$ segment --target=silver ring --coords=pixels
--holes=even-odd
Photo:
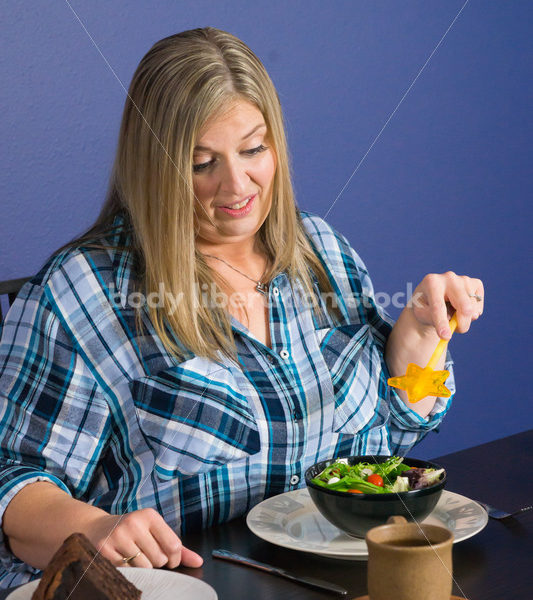
[[[129,557],[123,557],[122,560],[124,564],[127,564],[139,556],[142,552],[140,549],[136,554]]]
[[[481,302],[483,299],[483,297],[477,294],[474,293],[470,294],[469,292],[468,296],[472,298],[474,298],[479,302]]]

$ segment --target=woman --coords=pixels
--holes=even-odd
[[[448,273],[427,275],[414,292],[418,301],[405,308],[393,328],[374,302],[371,282],[361,260],[345,240],[318,217],[298,212],[294,202],[280,105],[274,87],[260,62],[242,42],[225,32],[205,27],[160,40],[142,60],[134,76],[126,103],[108,200],[96,224],[86,235],[59,251],[22,292],[5,320],[0,348],[1,434],[2,586],[16,585],[38,575],[59,545],[73,531],[82,531],[114,564],[150,567],[200,566],[202,558],[180,544],[179,533],[241,516],[263,498],[301,486],[304,469],[320,459],[362,453],[403,453],[442,421],[450,401],[428,397],[413,405],[386,385],[387,377],[404,373],[408,362],[426,363],[440,337],[449,338],[448,310],[456,309],[461,333],[481,314],[483,289],[479,280]]]

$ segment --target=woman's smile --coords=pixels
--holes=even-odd
[[[245,216],[251,212],[257,193],[249,196],[242,201],[228,206],[221,206],[216,207],[233,217],[241,217]]]

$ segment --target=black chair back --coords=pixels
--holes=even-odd
[[[29,281],[30,277],[22,278],[14,279],[10,280],[0,281],[0,300],[2,296],[7,296],[7,305],[10,306],[14,301],[18,293],[24,284]],[[0,303],[0,323],[3,319],[2,306],[1,300]]]

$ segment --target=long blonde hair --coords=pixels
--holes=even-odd
[[[216,279],[195,246],[195,200],[192,177],[193,149],[202,126],[236,99],[248,100],[260,110],[266,122],[269,139],[277,158],[277,166],[272,186],[272,207],[259,235],[270,265],[264,281],[283,271],[294,281],[298,280],[307,298],[316,298],[312,278],[314,273],[323,292],[333,293],[329,279],[304,230],[294,201],[287,145],[280,102],[274,86],[261,62],[245,44],[233,35],[217,29],[208,27],[183,32],[158,41],[142,59],[133,77],[124,109],[116,157],[107,200],[99,218],[90,231],[91,236],[109,227],[115,214],[126,213],[133,230],[133,249],[141,260],[139,282],[146,296],[161,289],[165,290],[163,307],[148,307],[150,319],[163,344],[170,353],[179,358],[183,356],[183,347],[197,355],[216,359],[219,351],[234,358],[236,353],[229,315],[223,308],[210,307],[199,301],[201,290],[216,289]]]

